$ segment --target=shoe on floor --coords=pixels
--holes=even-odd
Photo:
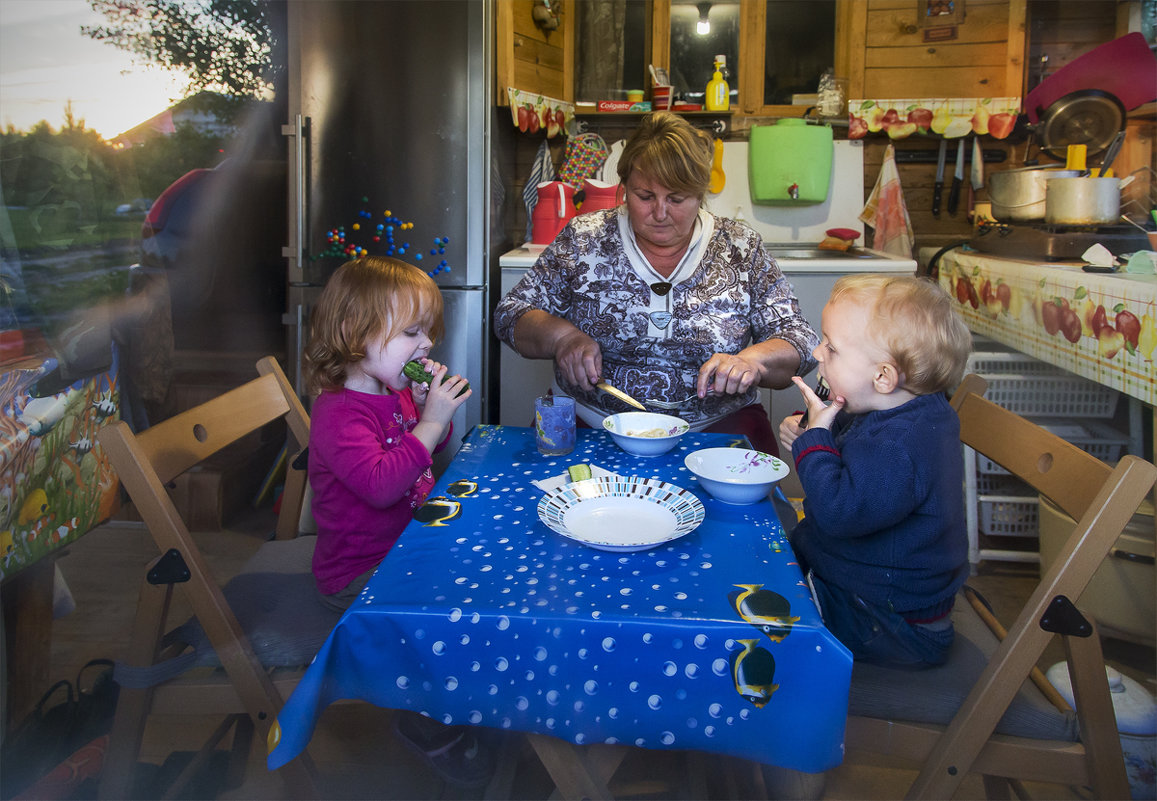
[[[495,769],[495,757],[492,749],[479,738],[477,729],[466,726],[447,726],[425,716],[409,711],[402,711],[397,714],[394,726],[395,732],[408,746],[425,759],[432,769],[446,782],[463,788],[475,788],[484,786],[490,781]]]

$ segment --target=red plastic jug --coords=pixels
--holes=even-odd
[[[548,245],[565,226],[567,222],[577,214],[573,200],[575,189],[570,185],[560,181],[550,181],[537,184],[538,200],[532,212],[532,244]]]
[[[582,204],[582,213],[615,207],[620,203],[621,187],[620,183],[610,183],[589,179],[584,179],[583,190],[585,197]]]

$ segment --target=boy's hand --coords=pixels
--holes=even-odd
[[[784,453],[790,453],[794,442],[804,429],[799,426],[803,414],[795,414],[784,418],[779,427],[779,441]]]
[[[846,400],[841,396],[836,395],[829,405],[818,397],[811,387],[799,376],[793,376],[792,380],[800,391],[803,396],[807,409],[808,420],[807,428],[821,428],[830,429],[838,413],[844,407]],[[798,431],[798,419],[796,425]]]

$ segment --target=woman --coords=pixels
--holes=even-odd
[[[782,388],[814,367],[815,333],[801,315],[791,288],[751,227],[713,215],[702,208],[710,177],[712,142],[678,115],[660,111],[646,115],[622,151],[617,172],[626,192],[623,206],[575,217],[544,251],[534,266],[497,306],[495,334],[525,358],[554,358],[557,390],[576,398],[578,414],[587,424],[598,428],[604,416],[630,408],[594,387],[602,379],[636,398],[676,401],[695,396],[677,412],[693,429],[746,435],[756,449],[778,454],[778,447],[757,387]]]

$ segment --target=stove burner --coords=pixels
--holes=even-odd
[[[1079,226],[1043,223],[987,223],[980,226],[968,244],[974,249],[989,254],[1053,261],[1060,260],[1080,260],[1084,252],[1094,244],[1101,244],[1115,255],[1148,249],[1148,240],[1144,233],[1131,226],[1121,225],[1101,225]]]

